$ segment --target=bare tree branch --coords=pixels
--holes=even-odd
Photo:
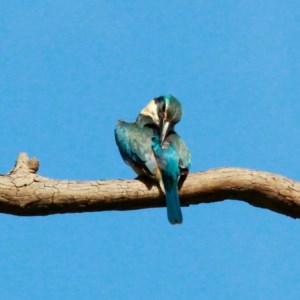
[[[37,172],[40,163],[34,158],[28,159],[27,153],[20,153],[15,166],[9,174],[0,176],[0,212],[23,216],[37,216],[61,213],[88,212],[114,210],[129,210],[165,206],[164,196],[153,183],[136,180],[107,180],[87,181],[55,180],[39,176]],[[179,193],[183,206],[195,204],[215,202],[230,199],[241,200],[258,207],[265,208],[295,218],[300,218],[300,183],[279,175],[253,170],[237,168],[219,168],[190,174]]]

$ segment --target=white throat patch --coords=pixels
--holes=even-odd
[[[157,106],[154,100],[152,99],[149,103],[141,112],[141,114],[149,117],[152,118],[154,122],[158,125],[160,124],[157,110]]]

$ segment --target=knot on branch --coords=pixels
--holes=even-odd
[[[39,166],[39,161],[35,158],[34,157],[29,159],[29,158],[27,154],[28,153],[22,152],[18,155],[14,168],[10,171],[9,175],[12,175],[18,173],[37,173]]]
[[[29,159],[27,163],[28,168],[31,173],[37,173],[37,172],[39,168],[39,161],[34,157],[33,157]]]
[[[19,153],[19,154],[14,167],[8,174],[11,178],[14,184],[18,187],[20,187],[28,185],[32,183],[33,182],[39,167],[39,161],[35,158],[34,157],[29,159],[27,153]]]

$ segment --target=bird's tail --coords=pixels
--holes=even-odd
[[[167,211],[168,219],[171,224],[181,224],[183,220],[180,204],[180,202],[178,194],[177,183],[175,183],[175,185],[170,189],[166,190],[166,199]]]

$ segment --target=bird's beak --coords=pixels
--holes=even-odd
[[[163,144],[165,140],[165,137],[166,139],[168,133],[170,129],[170,122],[164,120],[162,125],[161,136],[160,134],[161,144]]]

